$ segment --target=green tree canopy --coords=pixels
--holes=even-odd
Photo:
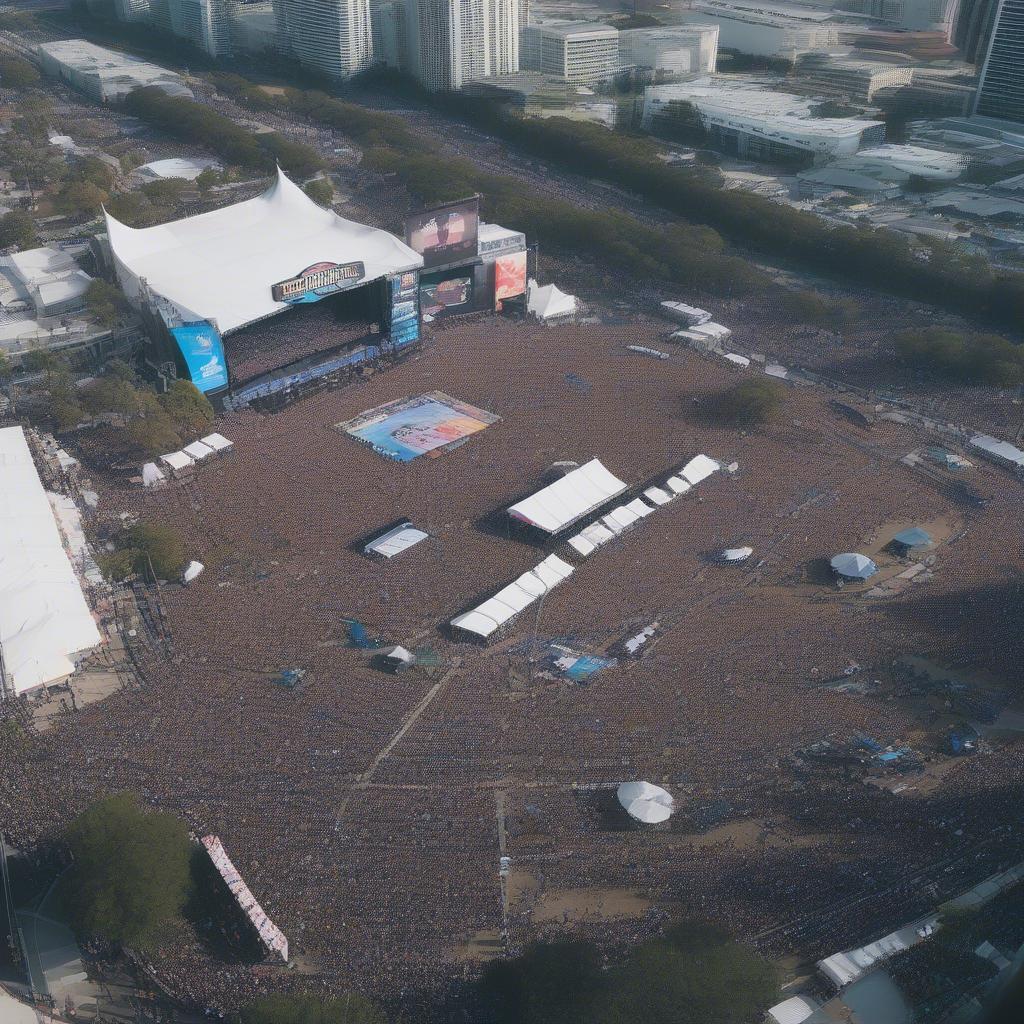
[[[0,85],[6,88],[23,88],[38,85],[40,81],[40,74],[31,63],[12,53],[6,52],[0,52]]]
[[[120,290],[111,284],[104,280],[97,278],[90,283],[85,295],[86,307],[92,317],[103,326],[112,327],[119,323],[127,308],[127,304]]]
[[[330,180],[325,177],[320,177],[308,183],[304,189],[307,195],[317,203],[324,207],[330,207],[334,198],[335,190]]]
[[[309,995],[276,994],[260,998],[242,1006],[240,1013],[242,1024],[387,1024],[387,1019],[383,1012],[369,1000],[355,992],[335,998],[326,998]]]
[[[955,332],[941,327],[932,327],[926,329],[902,332],[894,337],[894,347],[898,356],[909,365],[926,373],[960,383],[1016,384],[1024,381],[1024,346],[1014,344],[999,335]]]
[[[133,794],[123,793],[100,800],[83,813],[69,828],[68,840],[74,859],[66,898],[75,926],[83,934],[100,936],[111,942],[143,946],[161,925],[178,914],[185,903],[190,882],[190,845],[186,823],[169,814],[153,812],[143,808]]]
[[[24,210],[13,210],[0,217],[0,247],[16,246],[20,250],[34,247],[37,242],[37,236],[34,222],[31,216]]]
[[[672,930],[664,938],[648,941],[635,948],[626,961],[610,970],[611,993],[598,1005],[591,1020],[596,1024],[702,1024],[744,1024],[759,1018],[777,995],[778,986],[774,968],[751,948],[735,943],[722,930],[706,925],[682,925]]]
[[[765,423],[771,419],[781,404],[784,396],[784,389],[778,382],[765,377],[758,377],[745,380],[716,396],[712,404],[712,411],[717,418],[726,423],[741,426],[751,426]]]
[[[136,571],[147,576],[150,564],[154,573],[160,578],[169,580],[178,578],[186,566],[188,559],[185,543],[180,534],[171,527],[154,523],[141,522],[129,530],[127,537],[130,547],[139,553],[136,559]]]
[[[160,397],[161,406],[173,422],[177,430],[184,435],[193,435],[208,427],[214,419],[214,411],[209,401],[191,381],[177,380],[170,386],[165,394]]]
[[[485,969],[481,981],[481,991],[492,1006],[499,1024],[586,1024],[592,1019],[592,1010],[601,999],[605,986],[600,955],[592,943],[576,940],[534,943],[515,959],[491,961]]]

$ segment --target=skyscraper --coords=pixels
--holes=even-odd
[[[961,0],[955,25],[952,41],[957,47],[966,61],[980,66],[984,61],[991,36],[999,0]]]
[[[171,30],[173,34],[189,41],[212,57],[228,56],[231,50],[230,13],[235,0],[169,0],[168,10]]]
[[[303,64],[332,78],[347,78],[369,67],[373,58],[369,0],[275,0],[274,6],[278,29],[279,48]]]
[[[992,36],[981,73],[974,114],[1024,123],[1024,0],[999,0]]]
[[[433,91],[450,91],[459,89],[465,81],[492,75],[513,73],[519,69],[519,0],[406,0],[406,28],[409,70],[425,87]]]

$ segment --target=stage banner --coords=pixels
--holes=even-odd
[[[222,339],[216,329],[208,321],[173,328],[169,331],[177,344],[186,364],[191,380],[203,394],[228,387],[228,371]]]
[[[479,222],[479,195],[467,199],[447,204],[409,216],[405,224],[406,243],[414,250],[423,256],[425,270],[477,258]]]
[[[390,282],[391,296],[390,325],[390,338],[394,348],[402,347],[418,340],[420,335],[419,294],[419,275],[416,270],[393,277]]]
[[[527,287],[527,251],[499,257],[494,261],[495,269],[495,298],[496,302],[506,299],[524,295]]]
[[[272,296],[275,301],[290,304],[299,304],[315,302],[356,286],[362,282],[365,276],[365,264],[361,261],[342,264],[327,262],[319,262],[303,270],[293,278],[272,285]]]

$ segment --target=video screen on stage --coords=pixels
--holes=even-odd
[[[501,256],[495,260],[495,300],[499,301],[524,295],[527,287],[527,251]]]
[[[202,393],[207,393],[216,391],[228,386],[228,372],[223,343],[218,331],[208,321],[172,328],[171,333],[177,344],[187,367],[191,380]]]
[[[436,317],[459,312],[470,312],[473,308],[474,286],[473,276],[469,275],[450,278],[436,283],[424,284],[421,290],[422,311],[429,316]]]
[[[406,243],[423,257],[425,270],[477,257],[479,217],[479,197],[475,197],[447,204],[409,216],[406,221]]]

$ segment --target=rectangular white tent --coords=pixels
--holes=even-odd
[[[214,454],[214,449],[200,441],[196,441],[184,447],[183,452],[193,460],[198,462]]]
[[[50,503],[37,472],[22,427],[0,428],[0,660],[6,695],[16,695],[68,676],[75,670],[75,657],[94,648],[103,642],[67,553]]]
[[[695,457],[681,470],[681,475],[691,486],[695,485],[713,474],[721,468],[719,463],[702,454]]]
[[[202,443],[219,453],[229,450],[233,448],[233,443],[222,435],[216,432],[200,439]]]
[[[428,538],[429,534],[414,527],[411,522],[406,522],[382,535],[364,547],[364,553],[378,555],[389,559]]]
[[[550,534],[556,534],[626,490],[628,486],[607,470],[598,459],[594,458],[531,496],[515,504],[508,509],[510,516]]]
[[[180,471],[186,469],[194,464],[194,460],[182,451],[177,451],[161,456],[161,461],[175,471]]]

